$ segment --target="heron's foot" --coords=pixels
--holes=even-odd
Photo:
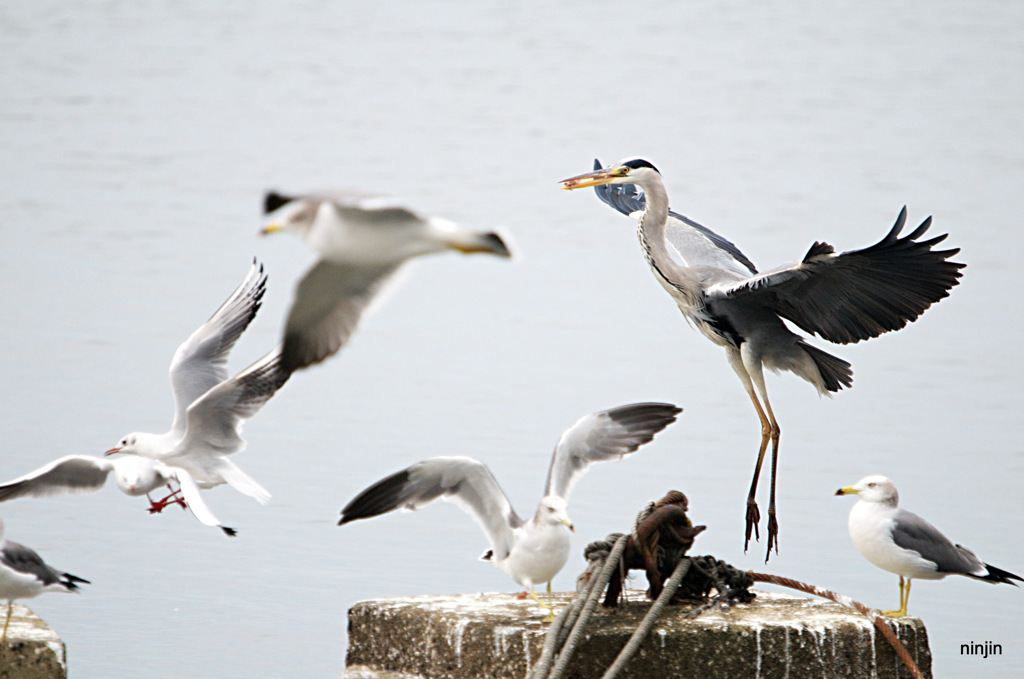
[[[776,515],[774,508],[770,508],[768,512],[767,529],[766,527],[767,537],[767,549],[765,563],[767,564],[773,548],[778,555],[778,534],[779,530]]]
[[[759,532],[758,525],[760,518],[760,513],[756,501],[752,498],[748,498],[747,503],[746,515],[745,538],[744,551],[747,551],[752,532],[755,537],[755,541],[759,541]]]

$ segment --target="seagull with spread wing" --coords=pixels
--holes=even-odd
[[[592,463],[619,459],[651,441],[655,435],[675,420],[681,409],[671,404],[657,403],[636,403],[594,413],[583,417],[561,435],[551,459],[544,495],[530,520],[520,518],[488,468],[479,461],[464,457],[437,457],[420,462],[379,481],[360,493],[342,509],[339,524],[375,516],[401,508],[413,510],[438,498],[455,502],[483,528],[492,548],[483,556],[524,588],[540,606],[551,609],[536,596],[534,587],[546,583],[550,595],[552,580],[568,561],[570,546],[569,530],[574,528],[567,512],[568,499],[573,486]]]

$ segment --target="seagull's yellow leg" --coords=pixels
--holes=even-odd
[[[900,591],[900,606],[899,610],[890,610],[882,611],[882,614],[891,617],[902,617],[906,616],[910,590],[911,580],[900,575],[899,577]]]
[[[553,622],[555,618],[553,605],[543,603],[535,593],[532,584],[529,589],[530,596],[535,600],[539,607],[548,611],[547,615],[542,620],[542,622]],[[551,586],[549,581],[548,585],[549,603],[551,600]]]
[[[8,608],[3,631],[2,636],[0,636],[0,646],[2,646],[5,642],[9,624],[11,617],[13,606],[13,602],[8,600],[7,608]]]

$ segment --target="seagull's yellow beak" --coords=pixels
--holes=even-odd
[[[284,228],[280,223],[276,222],[270,222],[263,227],[260,231],[260,235],[266,235],[277,232],[282,231]]]
[[[846,495],[857,494],[860,492],[851,486],[847,486],[839,489],[835,492],[834,496],[841,496]]]
[[[618,167],[609,169],[603,169],[575,176],[561,181],[561,188],[564,190],[571,190],[606,184],[617,178],[625,175],[628,169],[624,167]]]
[[[575,532],[574,526],[570,518],[566,516],[560,520],[565,526],[569,528],[570,531]]]

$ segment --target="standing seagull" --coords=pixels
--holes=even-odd
[[[296,232],[321,258],[304,276],[298,285],[285,326],[282,365],[289,372],[318,363],[337,352],[354,331],[364,310],[390,276],[407,260],[417,256],[449,250],[471,253],[482,252],[509,258],[510,252],[497,233],[478,233],[464,229],[445,219],[421,216],[387,198],[360,195],[324,194],[289,198],[272,191],[265,196],[264,211],[268,220],[260,233],[267,234],[283,230]]]
[[[176,501],[190,509],[194,516],[205,525],[218,527],[229,536],[237,534],[233,528],[223,526],[206,505],[192,476],[184,469],[169,466],[159,461],[135,455],[125,455],[110,459],[94,456],[72,455],[60,458],[26,475],[0,485],[0,502],[23,497],[44,497],[62,493],[96,492],[103,487],[112,472],[118,489],[130,496],[147,495],[157,488],[174,482],[178,484],[183,498]],[[161,511],[167,502],[155,502],[150,498],[150,513]]]
[[[78,583],[90,584],[89,581],[70,574],[58,571],[46,564],[35,551],[18,543],[7,540],[4,536],[4,524],[0,518],[0,598],[8,601],[8,608],[3,631],[0,637],[0,646],[4,645],[12,613],[13,601],[17,599],[33,598],[46,591],[75,592],[78,588]]]
[[[931,224],[930,216],[908,236],[898,237],[906,221],[905,207],[887,236],[871,247],[836,254],[831,244],[814,242],[801,261],[759,274],[752,263],[732,243],[704,227],[669,210],[667,193],[658,169],[644,159],[627,159],[603,169],[595,159],[595,171],[562,181],[563,190],[595,186],[600,199],[639,221],[638,235],[643,253],[655,277],[677,303],[685,318],[713,342],[725,348],[729,363],[740,379],[760,419],[762,438],[746,505],[745,550],[753,530],[757,539],[760,514],[754,497],[768,442],[772,441],[772,463],[767,530],[767,560],[773,547],[778,553],[775,490],[780,429],[768,398],[762,368],[790,371],[814,385],[821,396],[853,385],[850,364],[813,346],[787,328],[783,318],[828,341],[843,344],[868,339],[905,326],[957,284],[963,264],[946,261],[960,250],[932,250],[946,235],[917,242]]]
[[[838,496],[854,494],[860,499],[850,511],[848,525],[851,538],[858,551],[875,566],[899,575],[900,593],[900,608],[895,611],[882,611],[887,616],[902,617],[906,614],[912,578],[938,580],[950,574],[957,574],[992,583],[1014,584],[1012,580],[1024,581],[1021,577],[982,562],[972,551],[960,545],[955,545],[930,523],[915,514],[898,507],[898,492],[892,480],[880,475],[872,475],[862,479],[854,485],[841,488],[834,493]]]
[[[175,414],[171,429],[163,434],[137,432],[126,435],[105,454],[125,453],[158,460],[169,466],[185,470],[202,489],[226,483],[263,504],[271,497],[267,491],[225,456],[243,450],[246,442],[240,437],[243,420],[253,416],[289,378],[289,373],[282,368],[280,348],[276,348],[229,380],[226,368],[228,353],[258,311],[265,288],[266,278],[262,267],[254,263],[245,279],[221,307],[176,350],[170,368],[170,379],[175,402]]]
[[[552,608],[541,603],[533,588],[546,582],[550,596],[551,581],[568,560],[570,545],[567,529],[574,530],[566,509],[572,487],[592,462],[620,459],[652,440],[653,436],[675,420],[681,409],[671,404],[655,403],[637,403],[594,413],[583,417],[561,435],[552,456],[544,494],[532,519],[525,521],[519,517],[489,469],[479,461],[464,457],[437,457],[420,462],[379,481],[363,491],[342,509],[339,526],[357,519],[373,517],[399,508],[414,510],[438,497],[455,503],[472,517],[484,530],[492,548],[481,558],[489,560],[516,582],[529,590],[530,595],[542,608]]]

